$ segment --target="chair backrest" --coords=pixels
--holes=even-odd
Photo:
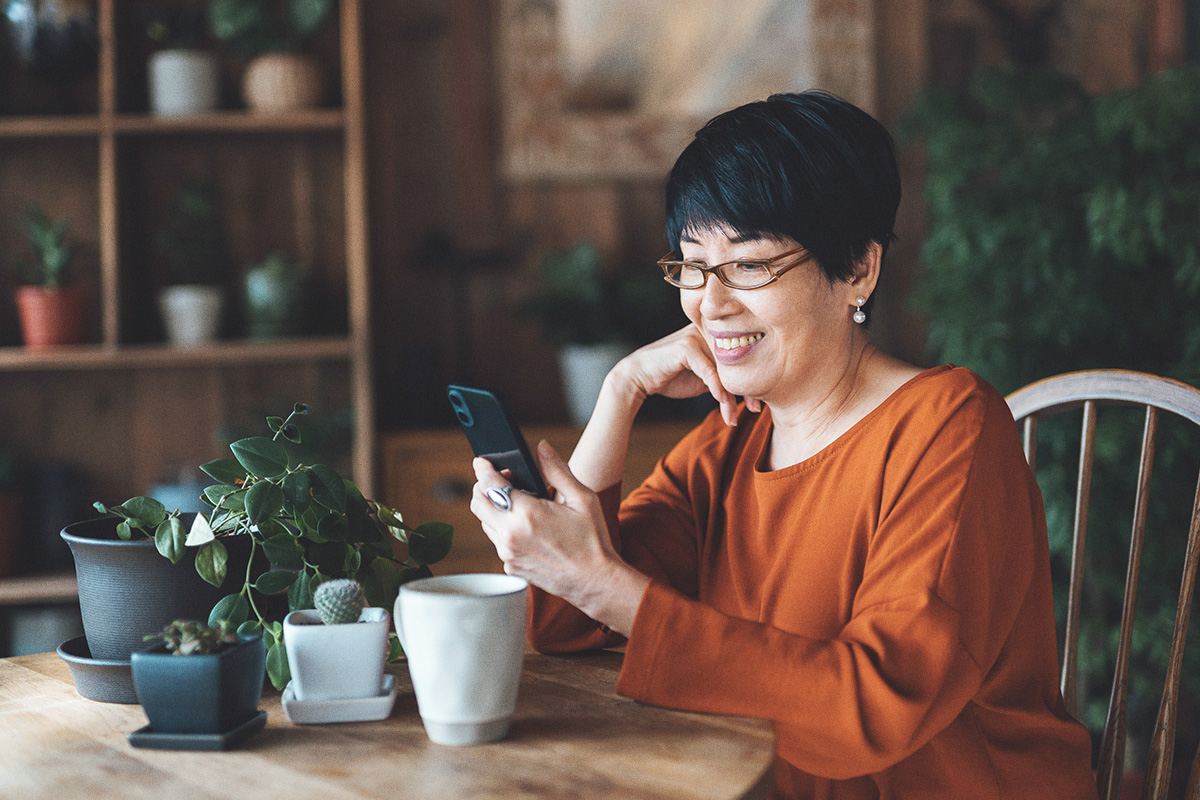
[[[1146,409],[1113,684],[1099,751],[1097,779],[1102,800],[1116,800],[1120,789],[1126,739],[1126,719],[1133,618],[1145,531],[1149,491],[1160,411],[1172,412],[1200,427],[1200,389],[1167,378],[1121,370],[1099,370],[1069,373],[1040,380],[1009,395],[1007,401],[1022,430],[1027,461],[1036,469],[1037,420],[1073,410],[1082,409],[1082,426],[1061,679],[1062,694],[1070,712],[1076,714],[1076,675],[1085,550],[1098,407],[1112,404],[1135,405]],[[1150,742],[1142,797],[1158,800],[1166,797],[1170,782],[1183,653],[1200,551],[1200,480],[1198,484],[1192,510],[1170,651],[1156,723]],[[1187,798],[1200,798],[1200,750],[1187,785]]]

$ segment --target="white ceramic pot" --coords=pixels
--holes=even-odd
[[[248,108],[253,111],[266,112],[283,112],[315,107],[321,102],[323,95],[323,82],[320,67],[315,59],[305,55],[286,53],[273,53],[257,57],[249,64],[243,77],[243,96]]]
[[[159,296],[160,308],[169,343],[182,346],[194,346],[210,342],[216,339],[219,328],[224,298],[222,287],[206,285],[177,285],[162,289]]]
[[[571,420],[575,425],[586,425],[592,414],[604,380],[610,370],[630,351],[629,347],[621,343],[606,343],[593,345],[566,344],[559,351],[559,362],[565,396]]]
[[[370,607],[363,609],[358,622],[334,625],[323,624],[316,610],[293,611],[283,619],[284,639],[291,676],[291,689],[296,699],[301,701],[361,698],[378,696],[382,690],[384,665],[387,657],[390,615],[386,609]]]
[[[215,54],[199,50],[181,49],[157,51],[150,56],[148,67],[149,75],[150,107],[153,113],[161,115],[177,115],[203,113],[217,108],[219,100],[219,63]]]

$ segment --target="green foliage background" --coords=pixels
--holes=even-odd
[[[1200,68],[1191,66],[1158,73],[1141,85],[1090,97],[1074,79],[1046,69],[1007,67],[978,72],[965,91],[926,89],[896,128],[899,141],[922,143],[928,168],[924,191],[928,226],[914,303],[927,318],[932,357],[972,368],[1005,394],[1045,376],[1081,369],[1122,368],[1146,371],[1200,386]],[[1090,583],[1081,648],[1082,717],[1095,733],[1102,727],[1128,550],[1142,416],[1106,408],[1100,410],[1087,572]],[[1200,456],[1200,440],[1173,417],[1162,421],[1140,588],[1130,728],[1141,738],[1157,710],[1154,681],[1160,681],[1176,604],[1182,556]],[[1045,495],[1052,553],[1058,570],[1067,565],[1079,438],[1077,417],[1039,426],[1039,482]],[[1196,698],[1200,696],[1200,644],[1194,632],[1185,674],[1189,699],[1180,723],[1181,735],[1196,739]]]

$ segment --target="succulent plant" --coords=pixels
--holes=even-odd
[[[166,626],[159,632],[145,636],[144,641],[161,641],[172,654],[181,656],[210,654],[218,652],[238,641],[238,636],[228,621],[221,618],[211,625],[201,621],[185,620],[176,620]]]
[[[362,586],[359,582],[351,579],[333,579],[320,584],[313,594],[314,605],[324,624],[331,625],[357,622],[366,603]]]

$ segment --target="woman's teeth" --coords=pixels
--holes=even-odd
[[[714,339],[717,348],[727,350],[731,350],[746,346],[763,338],[763,334],[759,333],[754,335],[731,338],[722,338],[718,337]]]

